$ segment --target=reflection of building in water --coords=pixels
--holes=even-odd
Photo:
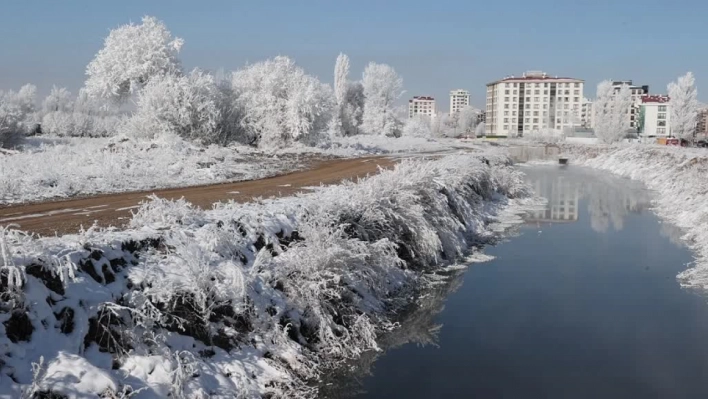
[[[543,176],[533,179],[529,179],[529,182],[534,189],[537,195],[547,198],[548,202],[544,210],[530,212],[526,222],[569,222],[578,220],[578,206],[580,194],[578,184],[567,180],[562,176]]]

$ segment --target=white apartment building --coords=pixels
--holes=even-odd
[[[665,95],[646,95],[641,98],[641,109],[638,120],[638,125],[641,129],[642,136],[649,137],[666,137],[670,136],[670,98]]]
[[[470,96],[468,91],[460,89],[456,90],[450,91],[450,115],[459,112],[463,108],[470,105]]]
[[[560,130],[580,126],[580,116],[584,85],[584,81],[579,79],[551,76],[541,71],[528,71],[520,77],[509,77],[487,84],[486,119],[485,132],[487,136],[513,137],[528,132],[542,130]]]
[[[584,98],[581,105],[581,110],[580,123],[581,127],[588,129],[594,128],[594,119],[593,102],[586,98]]]
[[[415,96],[409,100],[409,118],[419,115],[430,117],[435,117],[436,113],[435,99],[433,97],[421,96]]]
[[[634,85],[632,80],[626,80],[624,81],[614,81],[613,84],[615,92],[619,91],[621,86],[625,84],[629,86],[632,98],[632,105],[628,113],[628,127],[631,129],[637,129],[639,126],[639,114],[642,104],[642,97],[647,96],[649,92],[649,85],[638,86]]]

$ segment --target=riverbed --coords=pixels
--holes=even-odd
[[[383,352],[367,354],[336,378],[328,380],[322,390],[322,397],[339,398],[648,398],[681,398],[708,397],[708,303],[703,295],[680,288],[675,276],[691,264],[692,254],[680,241],[681,231],[660,221],[651,210],[651,194],[639,183],[579,167],[548,166],[522,166],[529,184],[549,202],[544,209],[529,213],[512,238],[483,250],[493,260],[469,263],[468,268],[451,276],[447,282],[428,293],[417,309],[402,317],[400,329],[380,338]]]

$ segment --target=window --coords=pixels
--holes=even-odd
[[[531,90],[529,89],[530,90],[526,90],[526,94],[529,95],[531,94]]]
[[[513,95],[517,95],[517,90],[513,90]]]
[[[578,97],[574,97],[574,102],[578,102],[579,100],[579,98]]]
[[[536,116],[540,115],[539,114],[539,111],[534,111],[533,115]]]
[[[541,85],[539,83],[535,83],[535,87],[539,87]]]
[[[540,94],[540,90],[536,89],[534,92],[535,95],[539,95]]]
[[[579,86],[580,88],[580,84],[576,82],[575,84],[574,82],[574,87],[578,88]]]
[[[508,95],[509,94],[509,90],[507,90],[509,89],[505,90],[505,94]]]
[[[546,117],[548,113],[547,111],[543,111],[543,116]]]
[[[565,85],[566,88],[569,88],[570,87],[570,83],[566,82]]]
[[[504,123],[508,123],[509,119],[508,121],[508,118],[504,118]]]
[[[661,135],[665,135],[666,133],[666,129],[664,128],[657,128],[657,134]]]
[[[526,97],[526,101],[529,102],[531,101],[531,97]]]
[[[569,100],[569,97],[565,97],[564,100],[566,102],[570,101]]]
[[[548,90],[544,90],[543,93],[545,95],[549,94],[548,93]]]
[[[548,104],[543,104],[543,109],[547,109],[548,108]]]
[[[538,125],[534,125],[533,128],[533,130],[538,130]]]
[[[534,109],[539,109],[539,104],[534,104]]]
[[[548,83],[546,83],[548,82],[544,83],[544,87],[548,87]]]
[[[658,107],[658,111],[661,112],[666,112],[667,110],[667,106],[665,105],[661,105]]]
[[[665,120],[661,120],[657,122],[657,125],[660,126],[664,127],[666,126],[666,122]]]
[[[533,123],[538,123],[538,118],[534,118],[533,121]]]
[[[530,104],[526,103],[528,104],[525,104],[525,109],[530,109]]]
[[[508,87],[511,85],[509,83],[505,83],[505,86]]]
[[[527,123],[531,122],[530,121],[530,118],[525,118],[524,122]]]
[[[503,128],[504,130],[508,130],[508,125],[504,125]]]
[[[513,83],[513,87],[517,87],[517,83]]]
[[[506,102],[510,101],[509,100],[509,97],[505,97],[504,100]]]
[[[509,104],[504,104],[504,108],[507,109],[509,108]]]
[[[662,119],[666,119],[666,113],[659,113],[657,119],[664,120]]]
[[[512,111],[512,116],[516,116],[517,112],[516,111]]]
[[[504,111],[504,115],[507,116],[508,116],[509,112],[510,111]]]
[[[544,97],[543,100],[543,102],[548,102],[548,98],[546,97]]]
[[[574,90],[574,94],[577,95],[579,95],[579,93],[580,95],[579,90]]]
[[[569,108],[568,104],[564,104],[564,109],[568,109]]]
[[[534,97],[534,101],[537,102],[539,101],[539,97]]]

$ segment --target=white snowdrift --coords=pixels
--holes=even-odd
[[[702,149],[683,148],[652,145],[584,146],[574,146],[564,145],[562,151],[571,156],[572,162],[598,169],[605,170],[618,175],[641,181],[658,194],[655,201],[657,214],[661,217],[684,231],[683,239],[692,249],[696,256],[695,265],[677,276],[683,286],[708,290],[708,152]]]
[[[136,398],[306,397],[317,395],[310,381],[318,379],[321,372],[377,347],[376,336],[397,326],[390,317],[413,298],[433,273],[468,255],[471,245],[480,245],[501,235],[503,226],[519,222],[517,214],[532,203],[521,176],[503,157],[458,155],[434,161],[406,160],[393,169],[359,182],[317,189],[307,195],[248,204],[222,204],[207,212],[183,203],[154,199],[137,211],[127,232],[89,230],[78,235],[36,239],[10,229],[0,231],[0,397],[51,391],[71,398],[95,396],[96,391],[113,398],[140,390]],[[42,366],[30,367],[42,358]]]

